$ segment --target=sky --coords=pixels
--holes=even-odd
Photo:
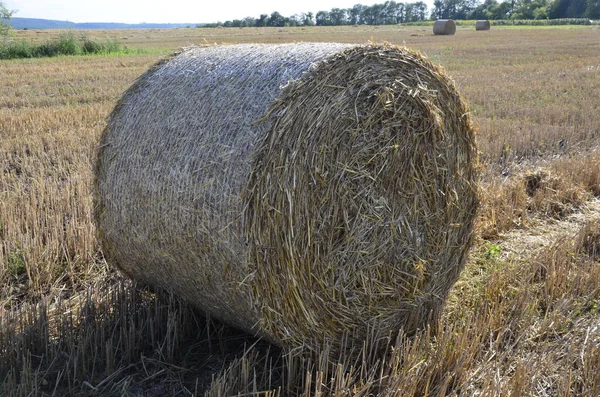
[[[366,0],[299,0],[295,1],[275,0],[251,0],[247,1],[239,0],[233,1],[217,0],[100,0],[1,0],[10,10],[17,10],[13,17],[50,19],[77,22],[168,23],[190,23],[213,22],[240,19],[248,16],[255,17],[277,11],[286,16],[309,11],[315,13],[321,10],[329,10],[333,8],[349,8],[356,4],[370,5],[385,2],[385,0],[374,1]],[[418,0],[406,0],[406,2],[413,2]],[[426,1],[427,5],[432,2]]]

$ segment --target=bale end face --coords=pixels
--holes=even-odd
[[[314,344],[324,340],[339,340],[343,332],[349,332],[358,340],[366,337],[366,329],[377,328],[388,334],[402,328],[409,334],[437,318],[448,291],[458,277],[471,241],[472,222],[477,208],[475,138],[468,111],[443,71],[426,60],[417,52],[390,46],[368,46],[350,49],[327,59],[310,76],[289,86],[269,111],[272,123],[269,135],[258,149],[248,189],[246,221],[255,244],[252,250],[256,274],[253,294],[263,300],[262,326],[291,346],[305,344],[308,335]]]

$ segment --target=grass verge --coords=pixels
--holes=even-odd
[[[84,36],[78,38],[72,33],[65,33],[55,39],[39,44],[32,44],[24,40],[10,41],[0,45],[0,59],[13,59],[34,58],[49,57],[65,55],[69,56],[78,55],[113,54],[130,54],[141,53],[140,50],[133,50],[119,44],[117,41],[108,39],[104,40],[92,39]]]

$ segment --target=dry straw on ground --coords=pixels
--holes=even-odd
[[[352,346],[376,329],[387,335],[403,327],[408,334],[437,317],[447,294],[463,266],[472,235],[472,224],[477,209],[475,137],[468,110],[446,74],[413,50],[386,45],[353,46],[338,44],[241,45],[187,49],[158,64],[138,79],[119,102],[102,137],[96,172],[96,219],[106,257],[137,280],[171,289],[213,316],[291,349],[303,345],[313,349],[325,341]]]
[[[433,27],[433,31],[434,35],[454,35],[456,31],[456,26],[453,20],[449,19],[441,19],[435,21]]]
[[[485,31],[490,30],[491,27],[490,22],[489,20],[480,20],[476,21],[476,31]]]

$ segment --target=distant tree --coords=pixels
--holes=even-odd
[[[585,16],[587,5],[587,1],[585,0],[571,0],[571,4],[570,5],[567,9],[567,17],[570,18],[581,18]]]
[[[396,24],[401,22],[404,18],[404,3],[398,3],[395,1],[386,1],[382,6],[381,15],[382,13],[382,23],[387,24]]]
[[[468,16],[479,3],[479,1],[477,0],[464,0],[460,2],[459,3],[459,8],[458,12],[457,19],[467,19]]]
[[[259,18],[248,17],[241,20],[227,21],[223,24],[206,24],[205,26],[214,26],[221,25],[229,27],[239,27],[254,26],[258,27],[269,26],[324,26],[355,25],[364,24],[373,25],[396,24],[406,22],[422,21],[426,19],[428,11],[425,2],[421,0],[413,3],[406,3],[389,0],[382,3],[369,6],[357,4],[350,8],[333,8],[328,11],[323,10],[316,13],[309,12],[296,14],[286,18],[277,11],[270,14],[261,14]],[[461,14],[466,14],[470,9],[475,8],[474,3],[481,0],[435,0],[441,15],[456,15],[459,19]],[[530,1],[548,1],[546,0],[526,0]],[[484,0],[488,1],[499,1],[497,0]]]
[[[380,23],[385,24],[394,24],[396,19],[395,16],[397,3],[394,1],[387,1],[381,5],[380,14],[380,19],[381,17]]]
[[[497,0],[483,0],[485,1],[474,8],[469,16],[469,19],[481,20],[486,19],[502,19],[500,18],[493,18],[496,14],[499,5]]]
[[[500,3],[499,3],[498,7],[495,9],[495,13],[491,15],[490,19],[509,19],[512,14],[513,10],[513,6],[511,2],[509,1],[505,1]]]
[[[374,7],[376,6],[365,6],[362,11],[361,16],[361,20],[364,24],[371,25],[375,25],[377,24],[378,14],[378,10]]]
[[[434,8],[431,15],[433,19],[466,19],[477,7],[477,0],[434,0]]]
[[[370,7],[371,11],[372,24],[375,25],[380,25],[385,24],[385,9],[384,4],[375,4]]]
[[[539,20],[544,19],[548,19],[548,7],[547,5],[543,5],[538,7],[533,10],[533,18]]]
[[[285,26],[287,18],[286,18],[276,11],[273,11],[268,20],[267,26],[280,27],[281,27]]]
[[[296,27],[297,26],[302,26],[303,24],[303,16],[300,14],[295,14],[288,18],[287,25],[290,26]]]
[[[393,14],[394,23],[402,23],[406,21],[406,15],[409,7],[410,7],[412,12],[413,4],[410,3],[408,4],[401,3],[397,3],[395,8]]]
[[[364,6],[360,4],[355,4],[352,8],[348,9],[349,22],[351,25],[355,25],[364,23],[362,19],[362,14],[365,7],[366,6]]]
[[[513,12],[512,11],[511,19],[533,19],[533,13],[532,0],[515,0]]]
[[[329,17],[331,25],[337,25],[335,26],[343,25],[347,24],[348,20],[347,19],[347,10],[345,9],[336,8],[332,8],[330,12],[329,13]]]
[[[444,18],[444,1],[442,0],[434,0],[433,4],[433,8],[431,14],[431,18],[434,19],[440,19]]]
[[[435,0],[433,4],[434,6],[432,13],[432,19],[447,19],[452,18],[455,11],[455,0]]]
[[[402,18],[400,22],[413,22],[420,19],[418,19],[418,15],[419,11],[415,8],[415,3],[408,3],[404,5]]]
[[[553,19],[566,17],[567,11],[570,4],[570,0],[554,0],[549,6],[548,12],[549,18]]]
[[[308,12],[306,13],[302,13],[302,22],[303,26],[314,26],[315,24],[314,19],[314,15],[312,12]]]
[[[427,5],[423,1],[419,1],[417,2],[412,4],[413,6],[413,15],[415,15],[418,19],[416,20],[423,21],[426,19],[427,11]]]
[[[268,14],[261,14],[259,18],[256,21],[256,27],[262,27],[267,26],[269,19],[269,18]]]
[[[426,19],[427,6],[424,2],[420,1],[415,3],[407,3],[404,5],[405,11],[404,20],[400,22],[411,22],[422,21]]]
[[[331,24],[330,13],[327,11],[320,11],[316,13],[315,17],[317,26],[330,26]]]
[[[548,10],[546,0],[516,0],[513,12],[510,19],[546,19],[548,16]]]
[[[598,0],[554,0],[548,7],[548,14],[549,18],[576,18],[589,17],[590,3],[598,3]],[[591,6],[593,11],[594,5]]]
[[[6,7],[4,3],[0,1],[0,36],[7,37],[9,36],[12,28],[10,24],[9,25],[7,21],[11,19],[12,15],[17,11],[15,10],[10,10]]]
[[[600,19],[600,0],[588,0],[588,2],[586,10],[585,17],[591,19]]]
[[[256,19],[252,17],[248,17],[244,18],[243,26],[246,27],[252,27],[256,26]]]

